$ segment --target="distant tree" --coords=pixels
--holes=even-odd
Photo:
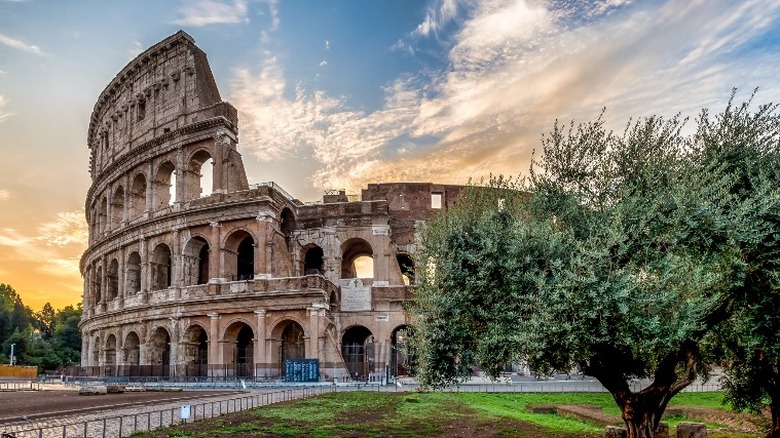
[[[428,223],[421,241],[422,276],[413,315],[420,359],[418,373],[423,383],[436,387],[460,381],[474,362],[496,377],[508,362],[528,359],[532,367],[545,373],[577,367],[600,381],[617,402],[630,437],[653,437],[668,401],[708,368],[702,347],[705,336],[730,316],[732,291],[744,279],[744,259],[730,231],[738,226],[750,233],[746,212],[748,202],[731,196],[734,177],[722,166],[700,158],[690,138],[680,134],[684,120],[653,117],[628,125],[622,136],[607,131],[602,120],[568,128],[557,126],[543,141],[543,155],[524,185],[507,184],[506,180],[492,180],[491,191],[473,187],[450,211]],[[531,195],[513,197],[514,203],[506,204],[507,189],[518,189]],[[633,391],[630,380],[649,377],[651,384]]]
[[[34,314],[36,328],[37,327],[43,335],[47,339],[51,337],[55,316],[55,311],[49,302],[46,302],[41,311]]]

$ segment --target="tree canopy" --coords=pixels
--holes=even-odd
[[[9,363],[10,346],[14,343],[14,353],[16,365],[27,365],[38,366],[40,371],[47,370],[54,370],[60,367],[80,363],[81,336],[78,327],[82,312],[80,302],[77,307],[71,306],[56,310],[48,303],[37,313],[23,304],[22,299],[10,285],[0,283],[0,363]]]
[[[449,211],[429,223],[421,238],[421,266],[425,266],[413,314],[420,357],[420,380],[435,387],[458,382],[474,364],[495,376],[508,362],[525,360],[539,372],[577,368],[599,380],[612,394],[621,410],[630,436],[652,436],[669,399],[707,370],[710,336],[728,321],[734,321],[748,294],[745,288],[758,265],[753,258],[770,257],[762,246],[777,228],[771,217],[780,204],[770,178],[754,178],[747,189],[740,167],[727,158],[740,143],[765,141],[764,148],[776,148],[775,125],[751,115],[746,104],[735,109],[731,105],[713,121],[703,111],[695,136],[682,135],[685,119],[652,117],[629,123],[620,135],[605,129],[602,118],[590,123],[555,127],[542,141],[542,155],[522,182],[495,178],[484,187],[473,186]],[[628,383],[635,378],[649,378],[650,385],[634,392]],[[751,128],[735,132],[736,120]],[[773,115],[773,107],[760,109]]]

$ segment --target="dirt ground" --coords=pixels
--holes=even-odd
[[[236,393],[235,391],[196,391],[174,392],[144,392],[100,395],[94,396],[79,396],[78,391],[66,390],[60,391],[36,391],[0,392],[0,424],[18,420],[22,415],[32,419],[38,419],[105,409],[141,405],[151,405],[160,402],[167,402]]]

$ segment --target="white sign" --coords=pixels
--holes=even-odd
[[[371,286],[364,286],[360,279],[343,279],[340,281],[341,285],[341,311],[368,311],[372,310],[371,303]]]
[[[183,404],[182,406],[181,404],[181,414],[180,418],[183,420],[186,420],[190,418],[191,405],[187,404]]]
[[[375,321],[389,321],[389,315],[387,314],[376,314],[375,317]]]

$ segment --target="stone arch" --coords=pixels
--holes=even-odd
[[[111,202],[111,208],[112,228],[116,229],[120,227],[124,218],[125,191],[122,185],[119,185],[114,192]]]
[[[250,232],[242,229],[238,229],[229,234],[225,241],[225,247],[228,252],[235,254],[235,257],[226,257],[226,272],[230,273],[234,280],[250,280],[254,278],[255,238]]]
[[[238,318],[230,322],[225,328],[222,341],[224,346],[223,355],[223,363],[228,364],[233,364],[233,373],[237,376],[249,376],[253,375],[254,361],[253,357],[254,353],[254,343],[255,339],[254,332],[250,324],[242,319]]]
[[[126,336],[123,344],[124,356],[123,360],[125,364],[130,365],[140,365],[140,339],[138,335],[135,331],[130,331]]]
[[[303,359],[306,357],[306,348],[305,343],[306,333],[301,323],[295,319],[287,317],[276,323],[270,333],[274,343],[277,345],[276,351],[271,351],[275,361],[278,365],[283,376],[285,372],[284,364],[286,360]]]
[[[339,297],[336,291],[335,290],[330,293],[329,302],[330,307],[330,311],[335,311],[339,310],[339,306],[340,302]]]
[[[115,257],[109,264],[106,274],[106,298],[108,302],[117,298],[119,293],[119,286],[118,282],[119,278],[119,265],[118,261]]]
[[[162,326],[158,326],[152,331],[147,344],[147,356],[148,362],[152,367],[152,375],[166,376],[169,374],[171,345],[171,338],[169,330]]]
[[[210,276],[210,246],[208,240],[204,237],[198,235],[191,238],[184,247],[183,255],[184,281],[185,286],[204,284],[208,283]]]
[[[213,192],[214,170],[213,158],[207,150],[201,149],[191,155],[188,161],[187,171],[185,184],[187,193],[189,199],[196,199],[200,197],[210,196]]]
[[[140,254],[136,251],[134,251],[129,254],[125,270],[125,295],[133,295],[139,292],[141,288],[141,280],[142,264]]]
[[[103,269],[101,265],[97,266],[93,280],[93,285],[94,303],[97,304],[101,303],[103,298],[102,293]]]
[[[92,359],[92,365],[96,366],[100,365],[101,347],[100,336],[96,336],[93,338]]]
[[[130,220],[141,217],[146,209],[147,183],[145,173],[137,173],[133,179],[130,191],[130,206],[129,204]]]
[[[158,166],[154,181],[154,192],[155,208],[160,209],[165,208],[176,202],[176,178],[175,167],[171,161],[166,161]]]
[[[182,342],[182,350],[186,367],[186,375],[204,376],[208,374],[208,332],[206,328],[197,323],[193,323],[185,330]]]
[[[155,246],[151,263],[152,285],[151,290],[158,290],[165,289],[171,286],[172,263],[171,262],[171,251],[167,244],[161,243]]]
[[[313,243],[307,245],[302,248],[301,253],[302,267],[303,267],[302,271],[304,275],[323,275],[324,271],[324,250],[319,246]]]
[[[341,246],[342,257],[341,278],[358,278],[360,274],[364,276],[359,278],[373,278],[373,250],[370,244],[365,240],[358,238],[353,238],[344,242]]]
[[[288,248],[291,240],[293,231],[296,229],[296,220],[295,216],[290,208],[285,207],[280,214],[280,229],[283,235]]]
[[[374,364],[375,354],[373,334],[367,327],[360,325],[353,325],[346,329],[342,334],[341,349],[343,359],[351,377],[356,380],[364,380],[368,378],[369,374],[374,371]]]
[[[108,366],[112,366],[116,365],[116,355],[117,343],[116,338],[114,334],[109,334],[106,339],[106,343],[104,351],[104,365]]]
[[[100,236],[101,235],[108,231],[108,199],[106,195],[103,195],[98,205],[97,211],[98,221],[98,227]]]
[[[396,258],[402,277],[404,285],[411,285],[415,284],[415,267],[414,260],[410,254],[403,252],[396,254]]]
[[[413,349],[411,340],[414,335],[412,327],[406,324],[402,324],[394,328],[391,335],[391,346],[390,371],[391,375],[398,376],[404,376],[413,375],[414,366],[416,361],[416,356]]]

